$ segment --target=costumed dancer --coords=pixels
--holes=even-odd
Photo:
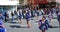
[[[30,22],[30,16],[31,18],[30,13],[29,11],[26,11],[26,15],[27,27],[30,28],[31,27]]]
[[[0,12],[0,32],[6,32],[6,30],[3,23],[4,18]]]
[[[41,31],[42,32],[46,32],[46,30],[48,30],[49,25],[48,20],[46,20],[45,16],[43,16],[41,21],[40,19],[38,23],[39,24],[39,28]]]

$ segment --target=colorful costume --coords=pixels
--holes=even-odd
[[[42,30],[48,30],[48,26],[49,26],[48,20],[45,20],[44,24],[43,22],[42,24],[42,20],[39,20],[39,26],[40,24],[39,29]]]
[[[3,26],[3,18],[5,17],[0,16],[0,32],[5,32],[5,28]]]
[[[26,20],[29,21],[30,19],[30,13],[28,13],[30,12],[26,13]]]

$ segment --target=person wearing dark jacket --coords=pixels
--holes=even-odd
[[[11,12],[12,18],[12,22],[14,19],[14,14],[15,13]]]

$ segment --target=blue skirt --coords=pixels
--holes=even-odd
[[[31,18],[26,18],[27,21],[31,20],[29,19]]]
[[[39,29],[42,30],[48,30],[48,27],[46,25],[44,29],[42,26],[39,26]]]

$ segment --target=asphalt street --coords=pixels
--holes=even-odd
[[[22,23],[21,25],[19,20],[15,20],[13,21],[17,23],[7,23],[9,22],[5,23],[4,24],[6,28],[7,32],[41,32],[38,27],[38,25],[37,20],[38,22],[37,17],[33,17],[33,19],[32,17],[30,21],[31,25],[31,28],[27,28],[26,20],[24,19],[22,20],[23,24]],[[60,28],[50,28],[46,31],[49,32],[60,32]],[[53,26],[59,26],[58,23],[57,19],[52,19],[51,23],[49,23]],[[40,18],[41,20],[41,17]],[[48,18],[47,17],[47,19],[48,19]]]

